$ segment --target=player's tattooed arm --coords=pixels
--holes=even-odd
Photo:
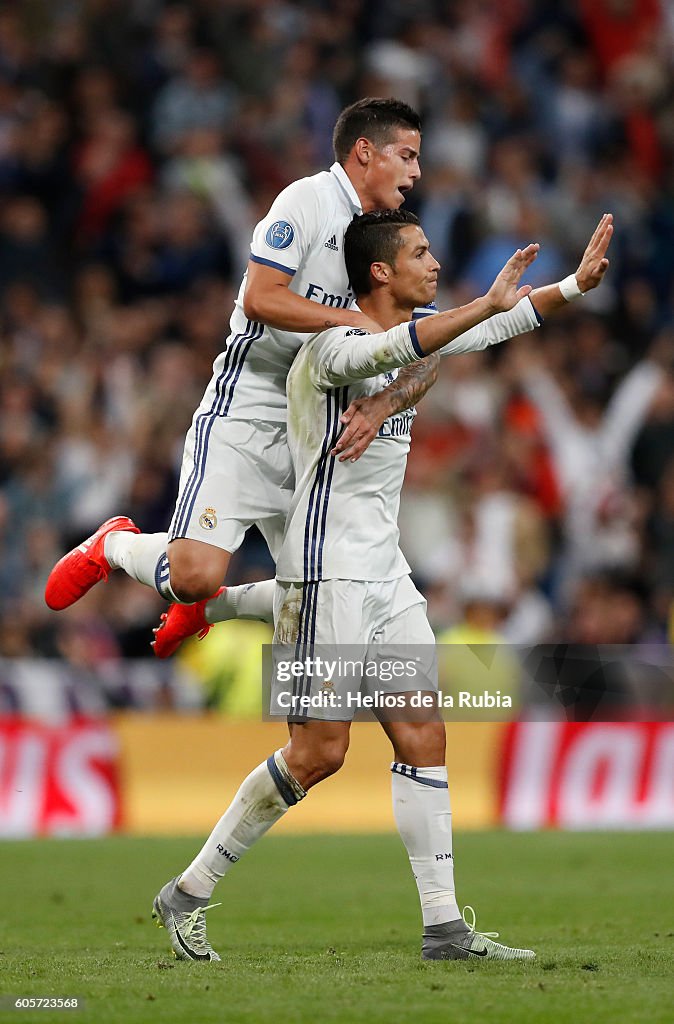
[[[350,461],[355,462],[366,450],[387,418],[414,405],[422,398],[437,379],[440,357],[433,354],[400,370],[397,379],[376,395],[353,401],[341,417],[341,423],[346,426],[331,453],[339,458],[339,462]]]
[[[420,401],[437,379],[439,371],[440,357],[435,353],[420,361],[412,364],[400,370],[396,379],[384,389],[383,395],[387,395],[391,404],[390,415],[409,409]]]

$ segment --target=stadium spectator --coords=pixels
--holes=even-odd
[[[634,504],[625,480],[628,471],[630,450],[663,378],[663,372],[656,362],[644,360],[635,366],[615,391],[605,411],[597,394],[577,371],[572,380],[566,379],[567,395],[545,367],[536,364],[530,351],[521,362],[521,381],[526,392],[538,411],[543,432],[551,451],[562,497],[564,543],[559,556],[559,595],[562,602],[572,594],[579,580],[589,572],[604,569],[634,569],[638,561],[639,547]]]
[[[216,55],[205,49],[195,49],[186,60],[184,74],[169,79],[157,96],[152,117],[152,129],[153,141],[161,153],[168,154],[175,152],[186,134],[196,128],[217,129],[231,120],[236,112],[235,90],[221,76]]]
[[[443,268],[444,305],[453,305],[497,238],[522,222],[522,213],[546,220],[541,254],[563,261],[580,250],[603,209],[613,210],[617,225],[608,280],[582,307],[593,315],[545,324],[535,341],[547,365],[603,407],[655,338],[671,330],[674,283],[674,225],[667,188],[672,166],[674,22],[666,5],[650,0],[482,5],[425,3],[417,26],[409,25],[409,4],[356,1],[330,8],[297,0],[252,5],[237,1],[226,4],[150,3],[5,5],[0,15],[0,423],[0,580],[0,630],[7,639],[16,626],[16,650],[44,654],[53,625],[36,586],[50,550],[68,547],[84,507],[63,487],[78,482],[103,505],[120,493],[158,529],[168,525],[186,408],[202,390],[219,349],[250,230],[288,180],[323,165],[333,110],[361,96],[367,72],[404,75],[424,104],[423,177],[407,203],[418,212]],[[508,494],[532,499],[546,520],[550,546],[539,584],[552,604],[553,632],[562,637],[569,624],[553,579],[568,550],[568,535],[558,528],[568,511],[567,490],[551,471],[550,443],[536,425],[536,408],[515,386],[507,360],[476,357],[462,376],[455,364],[420,406],[402,524],[414,573],[433,596],[434,624],[445,629],[461,614],[446,586],[464,551],[461,500],[474,515],[471,482],[484,449],[511,463]],[[604,548],[617,515],[631,570],[640,574],[644,628],[664,636],[670,592],[668,462],[672,454],[671,382],[665,377],[633,449],[624,441],[614,502],[602,509],[597,537]],[[98,494],[81,466],[106,452],[105,489]],[[412,526],[425,508],[435,543],[422,545]],[[406,64],[390,64],[402,47]],[[106,616],[105,601],[93,613]]]

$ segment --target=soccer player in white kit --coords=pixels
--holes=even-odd
[[[189,604],[211,597],[222,584],[232,552],[237,551],[249,526],[256,523],[276,560],[293,486],[292,466],[286,440],[286,375],[307,333],[342,324],[357,327],[367,323],[362,313],[352,308],[353,296],[342,256],[343,234],[354,215],[368,209],[398,207],[419,176],[420,119],[409,106],[393,99],[364,99],[343,110],[334,133],[336,163],[329,170],[295,182],[282,191],[254,232],[249,265],[237,298],[225,349],[215,360],[213,374],[186,438],[177,503],[168,534],[141,535],[129,518],[117,515],[59,561],[48,578],[45,594],[47,605],[56,610],[67,608],[116,568],[157,590],[167,601]],[[435,362],[426,360],[369,402],[344,411],[349,422],[339,445],[347,456],[357,459],[390,414],[413,405],[437,377]],[[250,594],[253,604],[271,601],[270,595]]]
[[[377,658],[377,648],[398,644],[427,645],[435,642],[425,615],[425,601],[412,584],[406,562],[398,546],[397,511],[410,437],[411,417],[392,417],[358,463],[340,463],[330,456],[342,409],[352,394],[366,395],[386,385],[388,373],[434,351],[471,352],[538,324],[539,319],[600,282],[609,263],[605,255],[612,231],[611,215],[603,216],[575,276],[533,292],[518,286],[521,275],[538,253],[535,244],[512,256],[486,296],[456,310],[411,321],[413,306],[435,296],[438,267],[416,218],[405,211],[385,211],[357,217],[346,233],[345,256],[359,305],[383,330],[372,334],[344,327],[320,331],[305,343],[288,376],[288,435],[297,481],[277,566],[276,643],[293,644],[307,660],[318,643],[363,646],[366,657]],[[191,959],[219,959],[206,938],[204,913],[215,885],[262,835],[316,784],[341,768],[348,745],[351,709],[327,704],[291,718],[289,743],[250,773],[197,857],[182,874],[166,884],[154,900],[153,915],[168,930],[176,956]],[[434,708],[420,721],[381,721],[393,745],[392,781],[394,816],[417,882],[423,917],[423,959],[532,960],[534,952],[502,945],[463,920],[456,899],[443,722]],[[395,677],[389,689],[399,695],[419,690],[418,680]],[[311,696],[312,679],[297,696]]]

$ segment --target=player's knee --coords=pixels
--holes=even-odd
[[[176,568],[170,567],[170,584],[173,592],[180,602],[191,603],[203,600],[213,595],[222,582],[222,577],[216,572],[197,566]]]
[[[344,764],[348,743],[337,739],[324,743],[315,753],[311,768],[312,784],[327,778],[339,771]]]
[[[300,724],[294,722],[291,726],[291,737],[283,752],[287,765],[298,782],[307,790],[318,783],[339,771],[343,764],[349,744],[349,723],[331,723],[314,721]]]
[[[222,583],[228,565],[219,556],[218,550],[205,545],[195,545],[187,541],[175,541],[169,546],[168,553],[171,589],[179,601],[186,603],[193,603],[211,597]]]
[[[346,754],[346,746],[337,742],[330,745],[330,747],[323,753],[322,762],[324,777],[334,774],[343,766]]]

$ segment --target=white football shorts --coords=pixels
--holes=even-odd
[[[245,421],[219,417],[196,416],[186,437],[176,507],[169,530],[169,541],[180,538],[202,541],[233,553],[240,547],[247,529],[255,523],[267,542],[272,558],[276,561],[281,545],[289,503],[292,496],[294,480],[285,424],[255,420]]]
[[[277,581],[274,605],[275,631],[270,713],[277,716],[286,713],[291,722],[313,719],[341,721],[350,720],[361,710],[376,710],[383,695],[405,694],[413,691],[438,692],[435,638],[426,615],[426,602],[407,575],[394,580],[376,582],[337,580],[301,584]],[[281,660],[284,671],[277,670]]]

